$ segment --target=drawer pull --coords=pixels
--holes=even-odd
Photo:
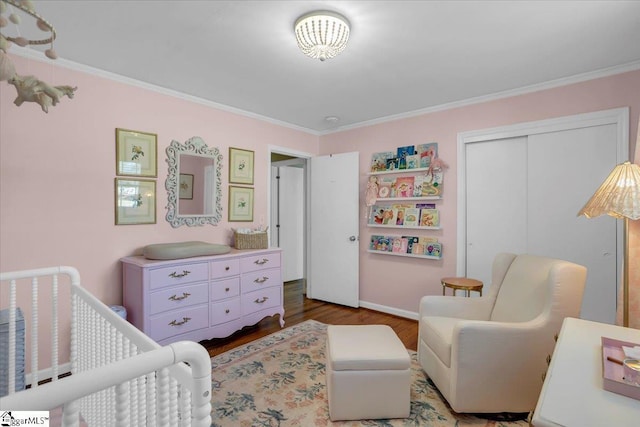
[[[225,271],[227,271],[231,269],[229,268],[231,267],[227,266],[225,267]]]
[[[185,292],[183,292],[183,295],[179,297],[176,295],[175,294],[168,298],[169,300],[174,301],[178,301],[183,300],[189,297],[192,294]]]
[[[269,298],[265,296],[266,297],[264,297],[260,299],[257,299],[253,302],[260,304],[261,304],[267,301]]]
[[[225,312],[227,314],[231,311],[228,309],[226,309]]]
[[[262,284],[262,283],[266,282],[269,278],[264,276],[261,278],[257,278],[253,281],[256,283]]]
[[[257,260],[253,262],[258,265],[262,265],[266,264],[269,260],[265,258],[261,259],[263,260]]]
[[[169,324],[171,326],[179,326],[184,324],[191,320],[191,318],[187,317],[183,317],[183,320],[181,321],[172,320]]]
[[[176,278],[181,278],[186,276],[192,272],[185,270],[184,269],[182,273],[180,273],[174,272],[170,274],[169,273],[169,277]]]
[[[225,292],[229,292],[230,290],[229,286],[228,288],[227,286],[225,289]]]

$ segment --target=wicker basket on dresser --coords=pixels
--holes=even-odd
[[[276,248],[261,250],[232,250],[229,254],[164,261],[149,260],[141,256],[126,257],[121,259],[123,270],[123,303],[127,311],[128,320],[139,329],[162,345],[182,340],[201,341],[207,339],[225,337],[246,326],[253,325],[266,317],[279,314],[280,326],[284,326],[283,288],[281,272],[281,250]]]

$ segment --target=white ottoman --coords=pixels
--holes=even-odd
[[[344,420],[406,418],[410,415],[410,358],[406,349],[391,327],[384,325],[329,325],[327,331],[326,356],[326,375],[330,420]]]

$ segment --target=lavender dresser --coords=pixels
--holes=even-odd
[[[161,345],[183,340],[201,341],[208,339],[225,337],[246,326],[253,325],[266,317],[279,314],[280,326],[284,327],[283,285],[281,277],[281,249],[274,248],[262,250],[232,250],[229,254],[164,261],[149,260],[141,256],[126,257],[121,259],[123,270],[123,302],[130,322]]]

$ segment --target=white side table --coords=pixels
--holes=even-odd
[[[603,368],[601,337],[608,337],[640,344],[640,330],[566,317],[562,327],[533,417],[532,422],[535,427],[599,427],[606,426],[628,427],[640,425],[640,401],[608,391],[603,388],[602,372]]]

